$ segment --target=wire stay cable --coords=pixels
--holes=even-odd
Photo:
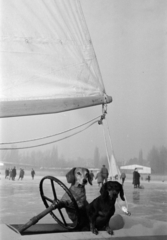
[[[102,125],[103,129],[102,127],[103,131],[103,135],[105,147],[108,161],[109,167],[110,168],[111,167],[110,164],[110,160],[109,153],[107,145],[107,141],[105,133],[104,125],[102,121]]]
[[[30,139],[21,141],[7,142],[8,143],[2,142],[0,144],[1,145],[15,144],[22,143],[36,141],[37,141],[53,137],[69,132],[85,125],[99,118],[101,115],[98,116],[90,120],[89,121],[77,126],[70,129],[66,130],[65,131],[54,134],[47,136],[39,138]]]
[[[87,126],[83,129],[77,132],[65,137],[61,138],[60,139],[45,143],[36,145],[21,147],[3,147],[1,148],[0,146],[0,150],[9,150],[24,149],[33,148],[42,146],[51,144],[57,142],[58,142],[71,137],[80,133],[87,129],[94,124],[98,122],[97,120]]]
[[[116,202],[118,207],[119,207],[121,211],[123,211],[126,215],[130,215],[130,212],[128,210],[128,201],[124,192],[125,203],[122,201],[118,201],[118,198]],[[106,118],[105,117],[108,133],[109,139],[111,147],[111,154],[113,154],[113,147],[112,145],[110,132],[108,123]],[[102,122],[103,128],[103,133],[105,141],[105,145],[107,154],[108,161],[110,160],[107,146],[107,140],[105,134],[104,126]],[[109,163],[109,168],[112,168],[110,161]],[[116,163],[117,169],[118,167]]]

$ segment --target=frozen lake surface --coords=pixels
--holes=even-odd
[[[15,181],[4,179],[4,176],[1,176],[0,185],[0,223],[12,224],[17,223],[25,223],[33,217],[43,211],[45,207],[40,195],[39,188],[39,183],[43,176],[36,176],[34,180],[27,176],[21,181],[16,179]],[[159,181],[153,181],[149,182],[143,181],[142,184],[144,187],[144,189],[134,189],[132,184],[130,180],[125,181],[124,189],[128,204],[129,211],[131,212],[132,216],[140,217],[144,217],[149,219],[163,221],[167,222],[167,183]],[[99,188],[95,180],[93,186],[87,185],[86,188],[87,198],[88,202],[89,202],[99,195]],[[53,223],[54,221],[49,214],[40,220],[40,223]],[[60,186],[56,185],[56,190],[58,197],[62,198],[61,197],[64,192]],[[68,187],[65,177],[56,177],[59,179]],[[49,198],[50,190],[50,186],[49,182],[46,186],[46,191]],[[120,211],[119,209],[116,211]]]

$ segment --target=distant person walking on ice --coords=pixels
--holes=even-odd
[[[132,183],[134,184],[134,188],[140,188],[140,175],[135,167],[133,174],[133,182]]]
[[[6,169],[5,170],[5,179],[8,178],[10,172],[8,168]]]
[[[34,179],[35,173],[34,169],[32,167],[31,173],[32,179]]]
[[[121,180],[122,178],[122,185],[123,185],[125,181],[126,175],[124,172],[122,172],[120,178]]]
[[[12,170],[12,181],[13,179],[14,181],[17,174],[16,169],[15,166]]]
[[[97,179],[98,186],[101,187],[103,180],[101,174],[101,172],[97,172],[96,177],[95,175],[95,179]]]
[[[20,178],[22,180],[24,177],[24,171],[21,167],[20,170],[18,181]]]
[[[149,174],[148,177],[145,179],[148,180],[149,183],[151,179],[151,176]]]
[[[102,184],[106,182],[107,182],[108,177],[109,173],[108,175],[108,170],[105,166],[104,164],[103,166],[100,172],[101,172],[102,180]]]

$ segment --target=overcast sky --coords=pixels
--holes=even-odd
[[[158,147],[162,145],[167,146],[167,1],[163,0],[139,0],[135,1],[131,0],[117,0],[93,1],[83,0],[82,5],[99,63],[107,93],[113,97],[113,103],[110,104],[108,113],[114,148],[117,156],[121,158],[127,158],[137,156],[139,149],[143,149],[144,156],[146,157],[148,152],[154,145]]]
[[[145,159],[152,146],[167,146],[167,44],[167,0],[162,0],[80,0],[99,64],[107,94],[113,97],[113,102],[109,104],[107,117],[114,151],[116,158],[120,161],[128,160],[129,158],[138,157],[139,152],[142,148]],[[1,119],[1,128],[3,132],[1,135],[1,141],[12,141],[36,138],[52,134],[73,127],[101,114],[101,106],[77,111],[42,116],[24,117],[8,119]],[[105,145],[103,139],[103,135],[102,128],[97,124],[79,135],[60,143],[56,144],[60,155],[62,154],[67,157],[93,157],[94,149],[98,145],[101,155],[105,155]],[[46,148],[36,148],[35,150],[41,150]],[[48,147],[52,148],[53,144]]]

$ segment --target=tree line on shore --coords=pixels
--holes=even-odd
[[[128,165],[133,164],[137,164],[146,166],[151,167],[152,173],[157,174],[163,174],[163,175],[167,174],[167,148],[163,146],[159,148],[158,148],[154,146],[149,152],[146,159],[143,158],[143,154],[141,149],[139,152],[139,154],[138,158],[134,158],[129,160],[126,164]]]
[[[53,146],[52,150],[40,151],[35,151],[35,150],[30,153],[22,153],[18,150],[12,150],[5,153],[3,158],[4,162],[13,164],[21,166],[22,164],[25,166],[30,166],[40,168],[64,168],[84,165],[85,167],[92,168],[100,168],[104,164],[108,166],[107,156],[100,156],[99,148],[95,147],[94,154],[93,158],[86,159],[79,156],[77,159],[66,159],[63,155],[59,156],[57,147]],[[157,174],[167,174],[167,148],[163,146],[159,148],[153,147],[149,152],[146,159],[143,158],[143,153],[141,149],[139,152],[139,156],[126,161],[126,165],[137,164],[151,167],[152,173]],[[121,161],[117,161],[119,166],[124,165]],[[115,157],[117,160],[116,156]]]

